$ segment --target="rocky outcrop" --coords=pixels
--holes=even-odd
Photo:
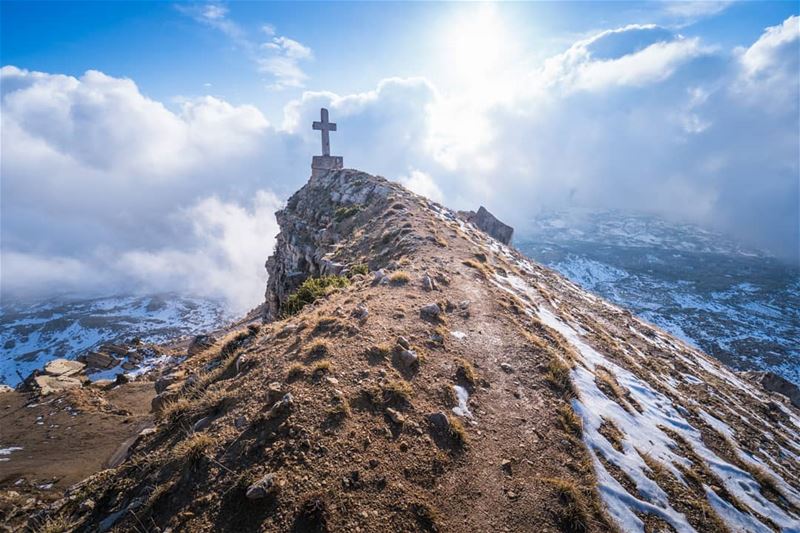
[[[783,395],[788,398],[794,406],[800,408],[800,388],[796,385],[777,374],[772,372],[750,371],[743,374],[752,381],[761,385],[765,390]]]
[[[388,197],[394,187],[385,179],[354,170],[345,169],[329,172],[312,178],[288,200],[286,207],[275,214],[281,230],[276,239],[274,251],[265,264],[269,277],[266,292],[266,319],[278,317],[281,304],[308,276],[340,274],[347,266],[333,259],[331,253],[341,239],[340,228],[367,206],[374,206]]]
[[[478,212],[468,211],[469,212],[461,211],[458,214],[467,221],[474,224],[478,228],[497,240],[504,244],[510,244],[514,229],[510,226],[497,219],[495,216],[482,206],[480,206]]]

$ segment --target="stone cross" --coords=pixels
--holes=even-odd
[[[315,130],[321,130],[322,152],[322,156],[330,156],[330,144],[329,131],[337,131],[337,124],[329,122],[328,115],[328,110],[325,108],[321,108],[320,116],[322,120],[313,122],[312,127]]]

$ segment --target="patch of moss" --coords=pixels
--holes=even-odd
[[[346,277],[337,275],[314,277],[305,280],[295,292],[288,297],[281,307],[281,314],[284,316],[290,316],[296,314],[305,306],[312,303],[338,289],[348,286],[350,282]]]
[[[361,209],[361,205],[353,205],[349,206],[343,206],[336,209],[334,213],[334,218],[338,223],[357,214]]]

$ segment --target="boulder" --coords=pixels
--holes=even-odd
[[[119,365],[120,360],[109,354],[101,352],[90,351],[82,357],[88,367],[94,369],[109,369]]]
[[[800,388],[796,385],[777,374],[772,372],[756,371],[752,371],[743,373],[747,378],[761,385],[765,390],[783,395],[788,398],[795,407],[800,408]]]
[[[85,364],[78,361],[74,361],[61,358],[55,359],[47,363],[44,368],[45,373],[52,376],[71,376],[80,373],[86,366]]]
[[[484,207],[480,206],[478,212],[468,211],[469,212],[460,211],[459,214],[467,221],[473,224],[481,230],[497,240],[504,244],[509,244],[511,240],[514,231],[512,227],[502,222],[498,219]]]
[[[434,319],[438,318],[441,313],[442,313],[442,309],[439,304],[434,302],[423,306],[420,310],[420,314],[423,318]]]
[[[192,356],[205,350],[211,347],[217,340],[214,336],[210,335],[198,335],[193,338],[187,350],[188,355]]]
[[[427,416],[428,421],[433,432],[442,435],[447,435],[450,430],[450,422],[448,417],[445,413],[440,411],[441,412],[432,413]]]
[[[98,352],[99,351],[115,355],[119,357],[123,357],[127,356],[129,350],[126,346],[115,344],[110,343],[99,346]]]
[[[415,351],[405,349],[399,352],[399,360],[402,365],[407,368],[413,368],[417,363],[419,358]]]
[[[59,376],[42,375],[34,377],[34,381],[42,396],[46,396],[53,393],[57,393],[65,390],[82,387],[82,383],[79,379],[69,376]]]

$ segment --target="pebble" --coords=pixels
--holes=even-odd
[[[509,364],[504,362],[500,364],[501,369],[505,372],[510,374],[514,372],[514,368]]]
[[[251,500],[261,499],[278,491],[279,486],[276,475],[275,473],[269,473],[248,487],[246,493],[246,497]]]

